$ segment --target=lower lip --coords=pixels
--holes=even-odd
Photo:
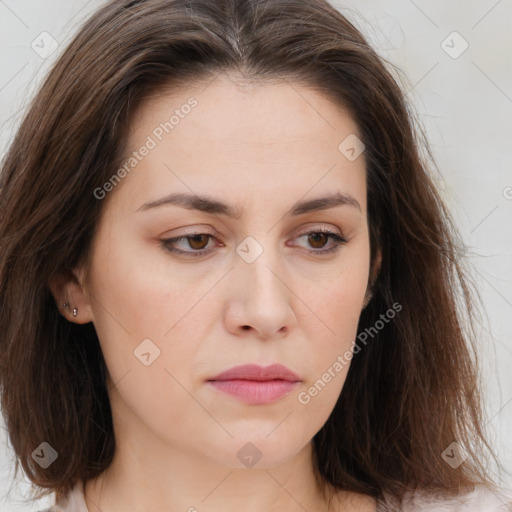
[[[266,404],[274,401],[290,392],[299,382],[281,380],[257,381],[234,379],[235,380],[215,381],[208,381],[214,388],[231,395],[249,404]]]

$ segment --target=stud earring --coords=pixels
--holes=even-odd
[[[73,316],[76,317],[77,315],[78,308],[77,310],[77,308],[73,308]]]
[[[68,301],[67,303],[66,301],[62,306],[63,309],[67,308],[69,305]]]

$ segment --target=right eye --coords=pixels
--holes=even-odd
[[[204,255],[212,251],[212,249],[204,249],[210,239],[215,237],[208,233],[187,233],[178,237],[170,238],[161,240],[161,243],[164,249],[170,252],[183,255],[198,256]],[[176,248],[176,244],[182,241],[186,241],[191,250],[185,250]]]

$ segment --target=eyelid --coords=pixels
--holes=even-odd
[[[199,228],[196,230],[190,231],[171,237],[160,238],[160,246],[169,253],[186,257],[194,257],[205,256],[210,253],[213,249],[205,249],[198,251],[191,250],[171,249],[170,246],[171,243],[176,243],[184,239],[191,238],[195,236],[204,235],[208,236],[210,240],[217,240],[218,242],[217,234],[211,233],[203,229]]]
[[[200,235],[209,235],[214,238],[215,238],[224,236],[214,229],[210,228],[197,227],[173,236],[164,236],[163,240],[168,240],[185,238]],[[332,226],[318,225],[313,223],[302,228],[294,237],[295,238],[314,232],[319,232],[331,234],[335,234],[343,238],[346,238],[339,228]]]
[[[299,232],[300,234],[296,236],[302,236],[303,234],[307,234],[313,232],[320,232],[331,233],[336,232],[339,236],[343,236],[343,234],[339,229],[332,226],[321,225],[311,224],[313,225],[309,225]]]
[[[332,227],[309,225],[296,235],[293,239],[299,238],[306,235],[318,233],[326,234],[331,240],[331,247],[327,249],[304,249],[309,254],[319,256],[325,256],[336,252],[349,241],[336,228]],[[184,239],[191,238],[195,236],[205,235],[212,239],[218,240],[217,236],[205,230],[198,229],[191,231],[172,237],[165,238],[160,240],[162,247],[168,252],[176,254],[179,256],[190,257],[195,257],[206,256],[212,252],[214,248],[195,250],[183,250],[169,247],[171,243],[176,243]],[[223,246],[222,242],[219,243]]]

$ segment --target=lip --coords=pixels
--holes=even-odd
[[[210,379],[210,381],[220,381],[240,379],[256,381],[283,380],[296,382],[301,380],[299,376],[284,365],[278,364],[274,364],[264,367],[254,364],[248,364],[234,367],[225,371]]]
[[[273,364],[266,367],[251,364],[234,367],[217,375],[207,381],[211,386],[218,390],[228,394],[248,404],[265,404],[273,402],[291,392],[301,380],[299,376],[288,368],[280,364]]]

